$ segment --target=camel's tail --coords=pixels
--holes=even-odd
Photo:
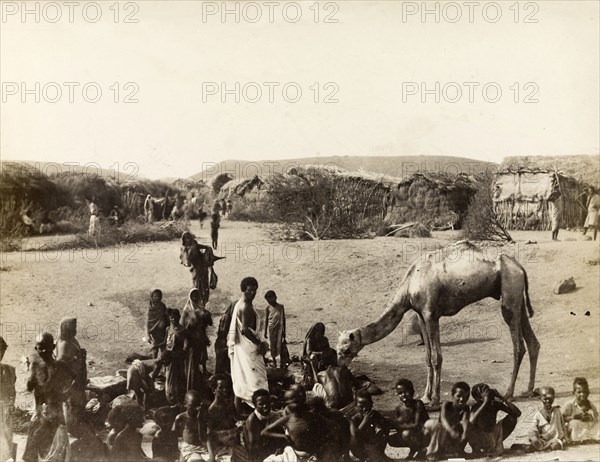
[[[532,307],[531,302],[529,295],[529,291],[528,286],[529,286],[527,273],[523,268],[524,280],[524,297],[527,309],[528,315],[530,318],[534,316],[534,311]]]

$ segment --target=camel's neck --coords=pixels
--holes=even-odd
[[[397,292],[384,311],[377,320],[366,325],[358,329],[360,336],[362,346],[374,343],[382,339],[391,333],[398,326],[404,315],[411,307],[409,300],[407,288],[408,284],[403,284]]]

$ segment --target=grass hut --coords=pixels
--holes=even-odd
[[[460,227],[462,218],[466,212],[470,199],[477,189],[478,183],[475,177],[462,173],[454,174],[439,172],[429,172],[425,173],[416,173],[401,181],[391,188],[391,193],[386,208],[385,223],[389,225],[410,222],[420,222],[433,229],[440,229]]]
[[[581,204],[586,202],[585,189],[588,185],[599,187],[600,160],[598,156],[576,155],[574,156],[547,156],[507,157],[501,165],[501,169],[495,173],[494,190],[494,207],[501,224],[508,229],[551,230],[551,222],[548,210],[548,200],[561,195],[562,205],[561,227],[574,228],[582,226],[586,213]]]

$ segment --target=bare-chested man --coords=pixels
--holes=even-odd
[[[253,393],[260,388],[268,391],[267,371],[264,359],[264,355],[268,349],[268,344],[259,337],[258,315],[252,304],[258,288],[258,281],[252,277],[246,277],[241,282],[240,286],[243,296],[236,304],[232,314],[232,318],[227,341],[231,365],[231,374],[237,410],[242,414],[242,401],[253,407],[252,398]]]

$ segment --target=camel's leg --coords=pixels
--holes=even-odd
[[[530,365],[530,375],[527,394],[531,396],[534,390],[536,373],[537,363],[540,348],[540,344],[532,328],[528,318],[523,314],[522,323],[522,334],[527,345],[527,350],[529,355]]]
[[[418,316],[421,329],[426,349],[427,382],[426,387],[423,398],[424,403],[428,403],[431,401],[434,375],[433,373],[432,358],[432,344],[430,335],[427,326],[419,312]]]
[[[515,320],[513,319],[509,324],[510,333],[513,345],[513,370],[508,390],[505,395],[505,398],[509,399],[513,397],[516,379],[519,371],[520,365],[525,354],[525,346],[521,329],[520,319]]]
[[[442,359],[440,336],[439,319],[426,319],[427,329],[429,334],[432,352],[432,367],[434,372],[433,375],[433,392],[431,401],[429,406],[432,408],[439,407],[440,403],[441,370],[443,358]]]

